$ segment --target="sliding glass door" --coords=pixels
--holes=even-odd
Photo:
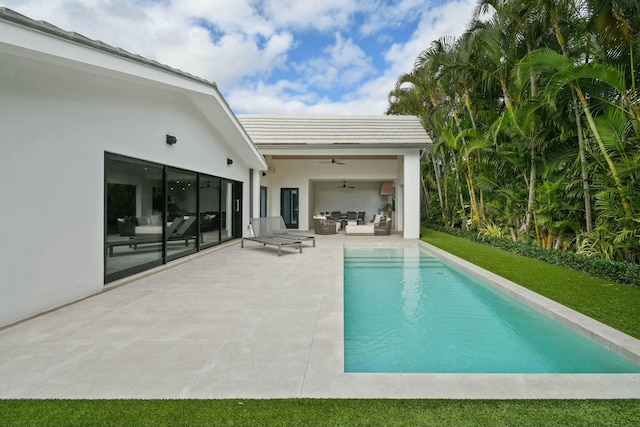
[[[110,281],[136,273],[163,263],[163,253],[162,242],[164,230],[164,171],[163,166],[110,155],[105,160],[106,185],[105,192],[105,278]]]
[[[105,153],[105,283],[140,272],[242,235],[242,183],[221,178],[143,161],[113,154]]]
[[[193,172],[184,171],[171,168],[167,168],[167,222],[166,245],[167,259],[171,260],[197,251],[199,236],[198,230],[199,226],[198,215],[198,175]]]
[[[221,178],[201,174],[199,187],[200,191],[200,227],[201,247],[211,246],[220,243],[221,215]]]

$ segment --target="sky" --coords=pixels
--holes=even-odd
[[[460,36],[469,22],[476,0],[0,0],[0,4],[33,19],[46,21],[65,30],[79,33],[214,82],[236,114],[384,114],[388,105],[388,95],[401,75],[412,70],[416,57],[434,41],[444,36]]]

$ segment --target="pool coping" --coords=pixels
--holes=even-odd
[[[344,373],[343,323],[338,339],[333,340],[334,347],[327,349],[314,339],[301,397],[330,398],[425,398],[470,399],[640,399],[640,374],[429,374],[390,373],[386,374]],[[453,255],[420,240],[389,245],[382,242],[362,243],[346,243],[342,247],[391,246],[420,246],[495,287],[499,288],[511,296],[581,334],[589,337],[600,344],[632,360],[640,362],[640,341],[608,326]],[[328,360],[334,363],[333,369],[327,367]],[[343,295],[333,295],[343,302]],[[343,283],[343,276],[338,279]]]

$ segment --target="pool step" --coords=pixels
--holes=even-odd
[[[443,265],[441,261],[433,258],[407,258],[403,259],[380,257],[354,257],[352,258],[345,258],[344,263],[345,267],[352,268],[390,268],[394,267],[403,268],[437,268]]]

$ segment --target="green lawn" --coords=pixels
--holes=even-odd
[[[353,399],[307,399],[244,400],[0,400],[0,426],[294,426],[612,426],[640,426],[640,400],[431,400],[409,399],[394,400],[382,399],[357,400]],[[599,320],[640,339],[640,289],[616,284],[575,272],[435,231],[423,229],[423,240]]]
[[[148,400],[0,401],[0,425],[7,426],[192,426],[558,426],[632,426],[640,424],[640,401],[628,400],[598,401],[571,401],[565,400],[547,401],[512,401],[410,400],[288,399],[284,400]]]
[[[515,254],[479,243],[429,229],[422,229],[422,240],[536,292],[632,336],[640,339],[640,288],[617,284],[582,273]]]

